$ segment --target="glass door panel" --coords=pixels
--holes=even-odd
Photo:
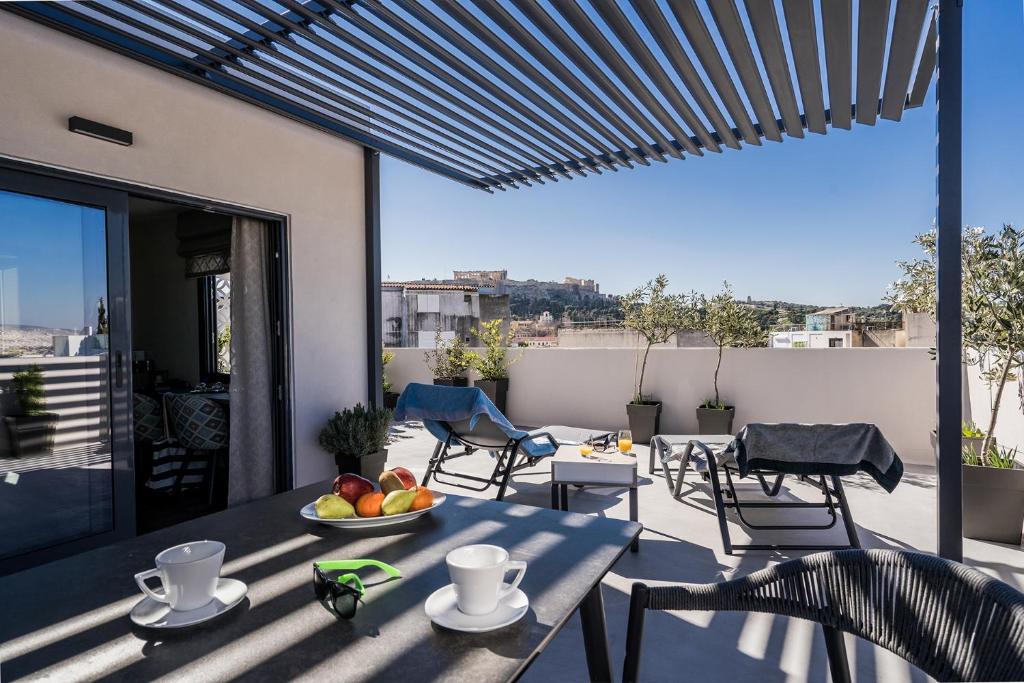
[[[0,561],[115,532],[115,454],[112,358],[123,358],[112,346],[110,279],[110,252],[111,241],[109,207],[6,190],[0,183]],[[58,181],[41,181],[47,188]]]

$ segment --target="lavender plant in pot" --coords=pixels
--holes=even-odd
[[[719,386],[719,377],[725,348],[765,346],[767,337],[766,332],[759,324],[752,310],[736,301],[730,285],[724,281],[722,291],[709,298],[699,294],[694,301],[696,328],[705,332],[715,345],[717,352],[713,378],[714,398],[707,398],[696,410],[699,434],[732,434],[735,407],[722,402]]]
[[[334,455],[339,474],[351,473],[359,475],[375,483],[386,465],[388,436],[394,412],[387,408],[366,408],[361,403],[355,406],[336,413],[329,419],[319,434],[319,444],[327,451]]]
[[[634,443],[648,443],[659,431],[662,402],[644,393],[644,383],[650,352],[653,346],[666,343],[678,330],[688,328],[691,323],[691,310],[686,294],[667,294],[668,280],[664,274],[659,274],[655,279],[623,296],[620,302],[625,328],[637,333],[637,342],[634,369],[634,386],[633,397],[626,407],[628,421]]]

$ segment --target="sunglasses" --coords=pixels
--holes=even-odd
[[[345,573],[335,578],[328,576],[327,572],[353,570],[357,570],[368,566],[380,569],[393,578],[402,578],[399,570],[385,563],[374,560],[359,559],[355,560],[329,561],[313,563],[315,596],[323,607],[340,619],[351,619],[355,615],[358,603],[365,592],[365,588],[359,576],[353,573]]]

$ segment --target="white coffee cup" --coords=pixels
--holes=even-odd
[[[451,580],[455,590],[458,609],[468,615],[486,615],[496,610],[499,602],[516,589],[524,577],[527,566],[526,562],[510,560],[507,550],[497,546],[480,544],[460,547],[448,553],[446,559]],[[502,588],[505,574],[510,571],[517,571],[516,576],[508,587]]]
[[[225,545],[217,541],[204,540],[186,543],[163,550],[155,558],[156,568],[135,574],[135,579],[141,590],[152,599],[167,604],[176,611],[188,611],[202,607],[212,601],[215,593],[225,552]],[[162,592],[153,591],[145,582],[151,577],[158,577],[162,585]]]

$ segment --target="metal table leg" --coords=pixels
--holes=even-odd
[[[630,520],[634,522],[639,522],[638,517],[638,488],[634,486],[629,488],[629,498]],[[631,547],[631,552],[639,552],[639,536],[633,540]]]
[[[555,483],[551,483],[551,508],[555,510],[559,510],[561,506],[560,502],[559,491],[559,485]]]
[[[607,682],[612,680],[612,667],[607,638],[604,608],[600,581],[588,593],[579,606],[588,669],[591,681]]]

